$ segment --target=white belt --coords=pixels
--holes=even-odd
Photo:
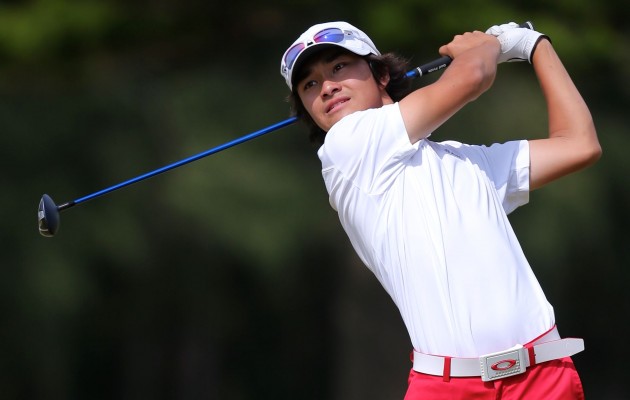
[[[430,355],[413,351],[413,370],[430,375],[443,376],[446,381],[451,377],[469,377],[480,376],[483,381],[495,380],[522,373],[530,366],[559,358],[568,357],[584,350],[584,339],[572,338],[561,339],[555,327],[547,333],[531,343],[524,345],[518,345],[512,348],[502,351],[485,355],[478,358],[455,358]]]

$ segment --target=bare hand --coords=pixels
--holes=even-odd
[[[451,42],[440,47],[439,52],[441,55],[445,55],[454,58],[467,51],[481,46],[490,45],[496,46],[497,50],[500,51],[500,44],[497,38],[491,35],[478,31],[474,31],[472,32],[468,32],[455,36]]]

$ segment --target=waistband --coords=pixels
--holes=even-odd
[[[584,350],[584,340],[579,338],[569,338],[561,339],[556,326],[552,329],[530,342],[523,345],[517,345],[509,349],[484,355],[477,358],[461,358],[431,355],[413,351],[413,369],[418,372],[431,375],[442,376],[446,382],[452,377],[471,377],[480,376],[483,381],[489,381],[523,373],[528,367],[548,361],[571,356]]]

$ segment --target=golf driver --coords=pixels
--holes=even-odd
[[[165,172],[192,162],[269,133],[297,122],[297,117],[291,117],[287,119],[205,151],[117,184],[77,199],[57,205],[49,195],[45,194],[41,198],[38,209],[38,225],[40,234],[46,237],[52,237],[57,233],[60,223],[60,212],[79,204]],[[412,78],[421,77],[434,72],[439,71],[451,64],[452,58],[445,56],[422,65],[408,72],[407,77]],[[526,28],[533,29],[532,23],[527,22],[519,26]]]

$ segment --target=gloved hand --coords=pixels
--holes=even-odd
[[[545,38],[549,41],[549,37],[532,29],[524,28],[513,22],[493,26],[486,31],[486,33],[497,37],[501,45],[501,55],[499,56],[498,63],[506,62],[527,61],[531,63],[534,50],[541,39]]]

